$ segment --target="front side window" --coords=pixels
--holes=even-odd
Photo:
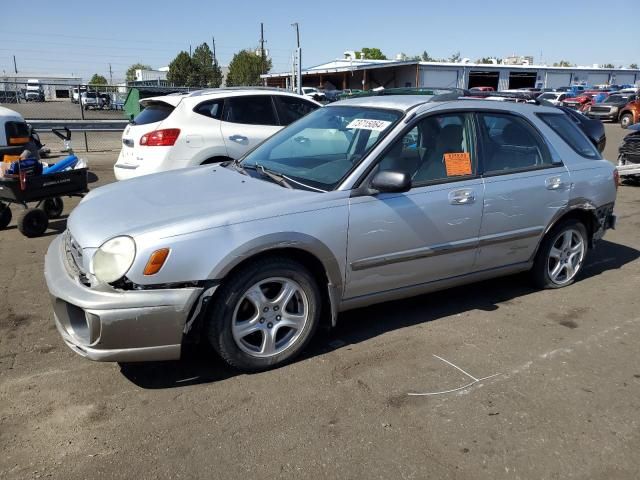
[[[224,114],[224,121],[234,123],[256,125],[261,125],[276,126],[278,124],[270,95],[256,95],[254,96],[245,96],[231,97],[227,99]]]
[[[290,184],[310,187],[322,190],[333,190],[349,171],[358,164],[403,115],[399,111],[351,106],[335,106],[318,109],[277,133],[247,155],[242,162],[243,167],[256,169],[263,167],[286,177]]]
[[[385,153],[378,166],[382,170],[401,171],[411,175],[412,183],[417,185],[431,182],[455,180],[472,176],[476,174],[477,165],[472,136],[471,118],[469,114],[445,114],[426,117],[421,120]]]
[[[574,122],[569,119],[567,115],[561,114],[541,113],[537,115],[576,152],[584,157],[592,159],[600,159],[602,158],[598,151]]]
[[[483,156],[485,173],[491,174],[545,167],[552,164],[552,160],[547,148],[537,132],[528,122],[514,115],[495,113],[480,113],[479,118],[483,133]]]

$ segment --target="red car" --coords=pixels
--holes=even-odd
[[[581,112],[588,110],[593,102],[593,95],[588,94],[586,92],[576,97],[568,98],[563,101],[562,104],[567,107]]]

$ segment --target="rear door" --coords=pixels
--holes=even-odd
[[[240,96],[230,97],[225,100],[221,130],[228,154],[233,159],[239,158],[251,149],[281,129],[273,100],[271,95],[244,95]]]
[[[557,212],[568,204],[571,185],[569,173],[559,159],[554,159],[542,136],[534,126],[523,117],[505,112],[484,112],[477,115],[481,141],[481,155],[485,192],[484,205],[476,270],[483,270],[526,262],[531,258],[545,229]]]

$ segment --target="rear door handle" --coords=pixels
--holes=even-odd
[[[231,140],[238,143],[243,143],[248,141],[248,138],[244,136],[240,135],[232,135],[228,138]]]
[[[564,183],[561,178],[562,177],[556,176],[558,177],[550,177],[545,180],[545,185],[548,190],[557,190],[563,188],[565,184]]]
[[[449,192],[448,196],[450,204],[455,205],[465,205],[474,203],[476,199],[474,190],[468,189],[462,189]]]

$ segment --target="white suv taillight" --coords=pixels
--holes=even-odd
[[[141,137],[139,142],[141,146],[173,146],[177,140],[180,133],[180,129],[173,128],[169,129],[156,130],[146,134]]]

